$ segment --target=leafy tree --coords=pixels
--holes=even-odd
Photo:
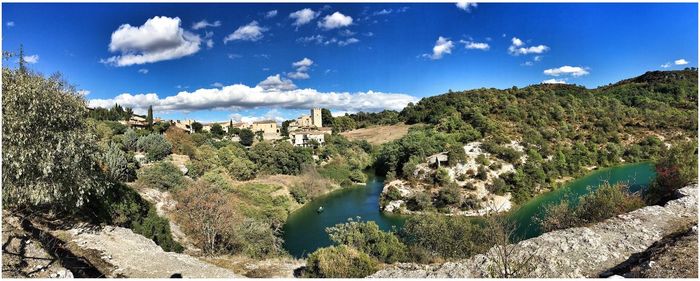
[[[437,206],[441,208],[443,207],[461,204],[461,194],[459,190],[455,187],[444,187],[439,191],[435,202]]]
[[[327,127],[328,126],[332,126],[333,124],[333,119],[334,119],[330,110],[326,108],[322,108],[321,110],[322,124]]]
[[[191,126],[192,130],[196,133],[198,133],[202,132],[203,126],[201,123],[194,121],[196,122],[192,122]]]
[[[8,207],[28,207],[45,206],[53,209],[74,211],[76,206],[81,206],[93,195],[102,194],[109,185],[104,179],[104,175],[98,166],[100,155],[94,136],[89,130],[85,117],[88,113],[83,98],[72,88],[58,76],[47,78],[23,68],[16,70],[2,67],[2,142],[3,146],[2,165],[3,204]]]
[[[445,186],[451,182],[452,180],[447,170],[443,168],[439,168],[435,173],[434,178],[434,183],[439,185],[441,186]]]
[[[466,162],[466,155],[464,149],[461,145],[456,145],[448,148],[448,164],[449,166],[453,166],[459,163],[463,163]]]
[[[406,221],[403,228],[400,233],[403,241],[409,246],[418,248],[428,252],[430,255],[453,259],[470,257],[474,254],[479,253],[486,250],[489,246],[483,242],[488,238],[484,236],[484,229],[467,217],[461,216],[446,216],[431,214],[429,215],[411,216]]]
[[[215,124],[211,126],[211,133],[216,137],[222,137],[225,133],[225,132],[220,124]]]
[[[671,195],[676,190],[683,187],[692,182],[697,182],[698,176],[698,155],[697,142],[692,141],[675,144],[667,151],[662,154],[664,155],[656,164],[657,177],[655,181],[651,186],[647,196],[650,203],[656,203]]]
[[[239,134],[240,139],[240,143],[245,146],[250,146],[253,144],[255,135],[250,129],[242,129]]]
[[[333,119],[333,132],[340,132],[349,131],[355,129],[357,126],[356,121],[351,118],[347,116],[340,116],[342,117],[337,117]]]

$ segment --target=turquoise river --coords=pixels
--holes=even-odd
[[[383,230],[389,230],[393,227],[401,227],[404,220],[403,216],[383,214],[379,209],[379,198],[382,191],[384,178],[369,173],[367,185],[349,187],[331,193],[307,204],[290,215],[283,228],[284,248],[295,257],[304,257],[318,248],[332,245],[324,229],[360,216],[362,221],[375,221]],[[656,175],[652,163],[637,163],[596,170],[581,178],[569,182],[561,188],[539,195],[522,205],[510,215],[518,227],[516,234],[521,239],[537,236],[541,233],[536,223],[536,219],[542,216],[543,206],[557,203],[564,199],[574,200],[596,188],[604,181],[614,184],[623,182],[629,184],[631,191],[638,191],[647,186]],[[320,206],[325,210],[320,213],[316,212]]]

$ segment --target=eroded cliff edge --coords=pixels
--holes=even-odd
[[[597,277],[602,273],[628,260],[633,254],[642,252],[661,239],[697,224],[698,216],[697,183],[677,190],[677,199],[668,202],[663,206],[648,206],[616,217],[588,227],[580,227],[550,232],[537,237],[514,244],[514,260],[522,260],[533,255],[532,269],[524,277]],[[434,265],[427,265],[404,263],[393,265],[383,269],[372,275],[371,278],[390,278],[394,277],[413,278],[477,278],[494,276],[494,259],[488,257],[494,256],[496,250],[495,246],[486,254],[481,254],[465,260]],[[697,232],[693,233],[697,241]]]

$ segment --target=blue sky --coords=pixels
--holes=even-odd
[[[206,121],[234,119],[248,121],[264,118],[287,119],[307,112],[310,106],[330,107],[335,114],[365,110],[400,109],[409,102],[448,91],[487,87],[506,88],[540,83],[544,81],[580,84],[590,88],[614,82],[652,70],[697,67],[698,39],[697,4],[513,4],[487,3],[475,5],[433,4],[155,4],[3,4],[2,50],[15,50],[24,43],[25,54],[33,69],[46,74],[60,72],[80,90],[90,91],[86,96],[92,105],[106,105],[115,102],[134,107],[140,112],[149,105],[154,105],[157,116],[176,119],[191,118]]]

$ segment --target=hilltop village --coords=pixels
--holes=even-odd
[[[128,120],[120,120],[119,123],[134,128],[144,129],[154,125],[157,126],[172,126],[182,130],[187,133],[206,132],[212,133],[229,139],[233,141],[239,142],[241,132],[247,130],[251,132],[261,140],[267,140],[272,141],[287,138],[294,146],[305,147],[313,145],[322,145],[325,141],[324,135],[332,133],[332,127],[324,127],[322,120],[322,112],[321,108],[312,108],[309,115],[303,115],[285,124],[284,132],[276,120],[267,120],[255,121],[251,123],[227,121],[217,122],[200,122],[193,120],[163,120],[157,117],[152,119],[152,123],[149,123],[149,117],[137,115],[130,115]],[[116,109],[120,105],[115,105]]]

